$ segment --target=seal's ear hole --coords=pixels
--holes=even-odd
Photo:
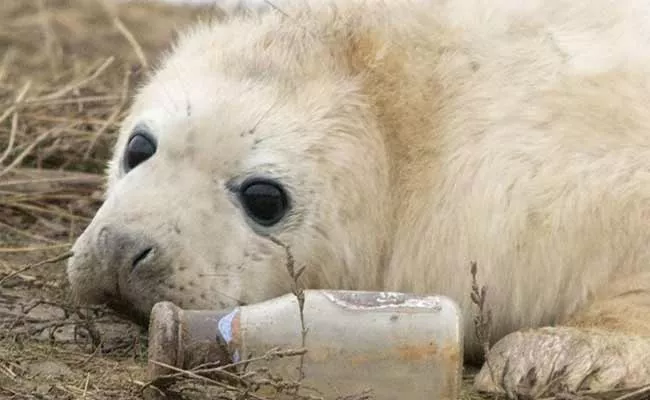
[[[240,200],[248,216],[257,223],[263,226],[268,227],[277,223],[284,217],[288,210],[289,206],[289,200],[286,193],[280,184],[272,180],[255,178],[245,181],[240,187],[239,194]]]
[[[136,128],[128,141],[125,152],[124,159],[124,166],[126,173],[148,159],[156,153],[157,145],[155,140],[148,131],[142,128]]]

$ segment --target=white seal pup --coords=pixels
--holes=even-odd
[[[650,383],[650,13],[648,0],[570,0],[341,1],[282,2],[282,7],[195,26],[184,35],[139,93],[122,128],[109,169],[105,203],[76,243],[67,269],[72,288],[81,302],[106,302],[146,317],[155,301],[168,300],[187,308],[219,308],[260,301],[287,293],[290,287],[284,249],[269,240],[271,234],[290,247],[298,266],[306,266],[301,283],[308,288],[388,290],[449,295],[464,311],[467,360],[480,359],[481,350],[472,325],[470,261],[478,262],[480,282],[488,287],[487,305],[493,313],[492,337],[496,343],[475,383],[480,390],[538,394],[553,381],[570,390],[630,387]]]

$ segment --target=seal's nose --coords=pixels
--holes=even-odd
[[[154,241],[144,234],[127,230],[109,225],[105,225],[99,230],[96,243],[96,250],[99,255],[99,258],[106,267],[113,269],[117,269],[118,275],[132,272],[137,268],[152,261],[157,252]]]
[[[145,261],[151,254],[153,250],[153,246],[149,246],[145,248],[142,251],[136,255],[131,263],[131,268],[132,270],[136,268],[139,264]]]

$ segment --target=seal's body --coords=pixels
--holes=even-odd
[[[170,300],[186,308],[217,308],[259,301],[287,293],[291,284],[281,243],[289,247],[297,265],[306,267],[300,282],[310,288],[388,290],[449,295],[461,305],[466,321],[466,352],[469,360],[481,355],[472,324],[470,262],[477,261],[479,281],[488,287],[487,305],[493,313],[492,338],[499,341],[488,360],[507,391],[520,391],[518,383],[534,370],[533,391],[542,388],[564,366],[564,384],[595,388],[650,383],[648,352],[650,329],[650,53],[650,3],[645,0],[565,0],[516,2],[501,0],[410,1],[335,1],[287,4],[251,15],[237,15],[223,22],[200,24],[187,33],[140,92],[124,124],[109,168],[106,201],[76,244],[68,272],[74,292],[85,302],[109,301],[145,316],[156,301]],[[498,391],[485,368],[476,382],[480,388]]]

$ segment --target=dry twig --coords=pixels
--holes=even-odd
[[[482,346],[483,350],[483,354],[491,375],[492,381],[497,384],[497,380],[494,372],[489,362],[488,357],[490,346],[490,334],[492,327],[492,311],[486,308],[487,291],[487,287],[484,286],[480,287],[477,278],[477,263],[473,261],[470,266],[470,271],[472,275],[472,283],[471,300],[478,308],[478,312],[474,318],[474,322],[475,332],[477,339]]]
[[[0,287],[5,282],[13,277],[33,268],[39,267],[43,265],[50,264],[65,260],[73,255],[73,253],[68,251],[68,252],[62,254],[55,257],[44,260],[33,264],[29,264],[24,266],[18,270],[11,273],[6,276],[0,280]]]
[[[306,266],[303,266],[296,271],[295,268],[295,260],[291,252],[289,247],[278,239],[270,235],[269,239],[274,243],[280,246],[284,249],[287,258],[286,265],[287,270],[292,280],[292,292],[295,296],[297,298],[299,309],[301,325],[302,347],[305,348],[307,330],[305,326],[304,317],[304,306],[305,300],[304,291],[298,283],[301,276],[305,270]],[[304,355],[300,358],[299,375],[299,382],[304,378]]]

